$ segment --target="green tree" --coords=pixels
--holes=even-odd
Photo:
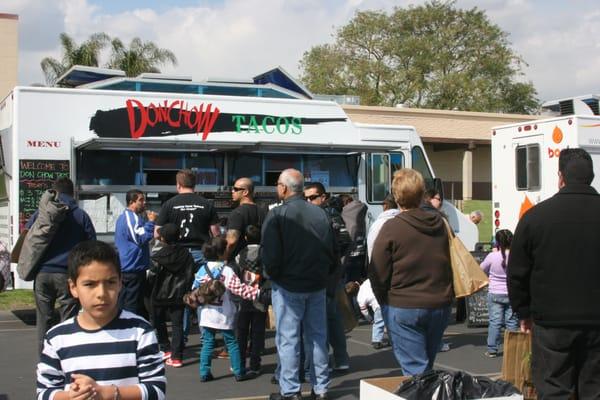
[[[334,43],[316,46],[305,52],[300,62],[301,78],[308,88],[315,93],[359,95],[363,104],[393,106],[400,103],[415,107],[477,111],[532,113],[538,109],[537,92],[531,82],[524,82],[521,67],[525,64],[522,58],[511,50],[506,33],[490,22],[484,12],[476,8],[468,10],[456,9],[454,1],[440,1],[434,0],[417,7],[396,8],[390,14],[380,11],[358,11],[349,23],[336,31]]]
[[[50,57],[44,58],[41,62],[41,67],[45,76],[46,81],[48,85],[53,85],[60,76],[70,68],[75,65],[94,66],[99,66],[98,62],[100,51],[108,44],[110,40],[109,36],[104,33],[96,33],[90,36],[90,38],[78,46],[72,38],[64,32],[59,35],[62,48],[62,58],[60,61]]]
[[[177,60],[174,54],[170,50],[159,48],[152,42],[144,42],[139,38],[134,38],[127,49],[120,39],[116,38],[111,41],[112,52],[108,67],[125,71],[126,75],[130,77],[139,75],[144,72],[160,72],[158,66],[169,63],[175,66],[177,65]]]

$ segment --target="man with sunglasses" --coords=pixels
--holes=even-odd
[[[227,242],[226,255],[227,260],[232,260],[246,245],[244,233],[249,225],[253,225],[260,229],[265,216],[265,211],[258,207],[254,201],[254,185],[252,180],[246,177],[242,177],[236,180],[231,190],[232,198],[233,202],[238,204],[238,207],[233,210],[228,217],[226,238]]]
[[[335,274],[330,275],[327,287],[327,316],[328,338],[329,344],[333,350],[333,370],[338,372],[347,371],[349,368],[349,356],[347,352],[346,339],[343,323],[341,315],[337,310],[335,296],[337,290],[343,290],[343,284],[342,280],[343,276],[342,259],[348,251],[352,241],[343,219],[339,211],[329,205],[326,191],[322,183],[319,182],[305,183],[304,196],[306,200],[314,205],[321,207],[326,213],[333,231],[339,257],[339,265]]]

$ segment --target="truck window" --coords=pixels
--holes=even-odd
[[[412,168],[417,171],[421,173],[424,179],[426,188],[427,189],[433,188],[434,182],[433,175],[428,165],[424,152],[422,148],[417,146],[414,146],[411,151],[412,161]]]
[[[534,191],[540,189],[540,148],[539,144],[528,144],[530,145],[518,146],[515,149],[516,173],[516,182],[517,190],[522,191]]]
[[[286,156],[270,154],[232,154],[228,159],[229,181],[231,185],[239,177],[246,176],[251,178],[258,186],[274,186],[281,171],[287,168],[296,168],[302,172],[306,182],[317,181],[323,183],[327,190],[332,187],[345,190],[348,188],[357,186],[357,172],[360,155],[320,155]]]
[[[367,199],[369,203],[381,203],[390,192],[394,172],[404,167],[404,153],[396,152],[398,153],[375,153],[367,154],[367,183],[368,187],[367,192]]]

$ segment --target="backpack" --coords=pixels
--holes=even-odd
[[[185,304],[193,308],[196,308],[202,305],[213,304],[225,294],[226,289],[224,284],[220,279],[222,271],[222,267],[217,269],[214,273],[205,263],[201,267],[205,270],[210,279],[205,281],[197,288],[186,294],[183,299]]]

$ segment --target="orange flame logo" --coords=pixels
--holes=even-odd
[[[524,214],[530,209],[534,206],[534,205],[526,195],[525,198],[521,205],[519,213],[519,219],[521,219]]]
[[[563,139],[563,133],[561,129],[557,126],[556,126],[553,131],[552,137],[553,141],[557,144],[561,143]]]

